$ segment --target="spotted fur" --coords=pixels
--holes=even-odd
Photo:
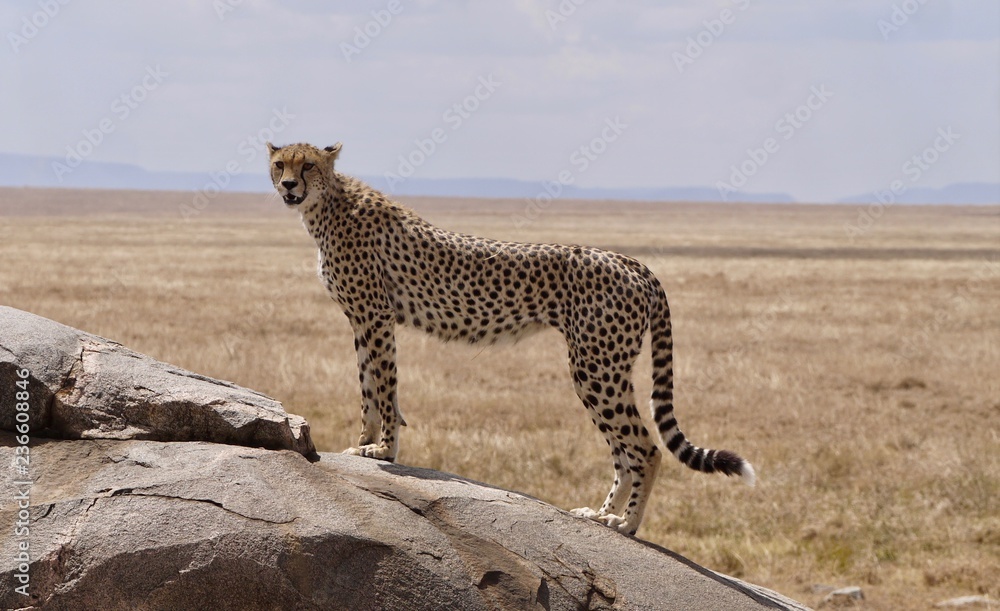
[[[450,232],[431,225],[362,182],[333,170],[341,144],[321,150],[303,143],[277,148],[269,144],[272,181],[287,205],[299,211],[304,225],[318,245],[320,277],[332,298],[342,307],[353,328],[360,373],[363,422],[359,443],[345,452],[391,461],[397,456],[402,419],[398,406],[394,326],[405,323],[447,340],[487,345],[553,327],[563,333],[569,349],[569,363],[576,393],[611,448],[615,472],[611,490],[600,510],[578,509],[573,512],[633,535],[639,527],[660,460],[660,451],[641,419],[635,404],[631,373],[647,330],[651,335],[654,385],[650,405],[655,426],[665,447],[685,465],[701,472],[739,475],[752,486],[755,474],[749,462],[730,452],[704,449],[691,445],[680,430],[673,412],[672,336],[669,309],[663,288],[653,274],[637,260],[617,253],[580,246],[503,242]]]

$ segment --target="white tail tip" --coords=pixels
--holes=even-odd
[[[754,487],[756,483],[756,474],[752,465],[748,462],[744,460],[740,473],[740,477],[745,484],[751,487]]]

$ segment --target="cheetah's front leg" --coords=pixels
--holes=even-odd
[[[391,315],[374,314],[365,319],[352,319],[358,361],[362,400],[362,432],[357,447],[348,448],[344,453],[391,461],[395,460],[398,450],[400,417],[397,400],[396,353],[394,338],[394,321]]]

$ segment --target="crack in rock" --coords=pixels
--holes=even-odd
[[[227,507],[222,503],[213,499],[193,498],[148,491],[148,488],[123,488],[112,491],[109,497],[126,496],[135,496],[156,497],[166,499],[209,504],[219,508],[227,512],[249,520],[278,525],[289,524],[295,522],[298,518],[298,516],[282,521],[250,516],[235,510]]]
[[[485,594],[490,588],[502,590],[501,598],[522,593],[546,609],[550,597],[549,580],[568,598],[575,601],[583,609],[601,608],[613,604],[618,595],[613,582],[601,576],[597,576],[588,568],[581,577],[577,574],[561,575],[552,573],[530,558],[504,546],[501,542],[468,533],[448,523],[434,507],[451,497],[441,497],[419,503],[405,500],[388,490],[364,488],[355,484],[373,495],[396,502],[422,518],[446,537],[460,556],[476,556],[479,564],[490,563],[490,559],[479,550],[475,549],[475,542],[484,542],[496,550],[516,557],[519,570],[510,571],[492,568],[483,569],[478,579],[473,578],[473,584]],[[583,600],[573,594],[562,581],[567,578],[582,581],[586,595]],[[539,581],[536,589],[526,588],[524,571],[531,573],[531,569],[537,570],[542,576],[529,575]],[[502,499],[475,499],[479,501],[513,506],[512,502]],[[486,603],[497,603],[496,595],[483,597]],[[602,604],[594,600],[595,594],[601,598]],[[500,562],[500,556],[493,559]]]

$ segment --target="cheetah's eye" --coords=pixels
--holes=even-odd
[[[315,166],[311,163],[305,163],[302,168],[306,171],[312,170]]]
[[[283,170],[284,166],[284,163],[280,161],[278,161],[274,163],[274,167],[278,169],[279,170]]]

